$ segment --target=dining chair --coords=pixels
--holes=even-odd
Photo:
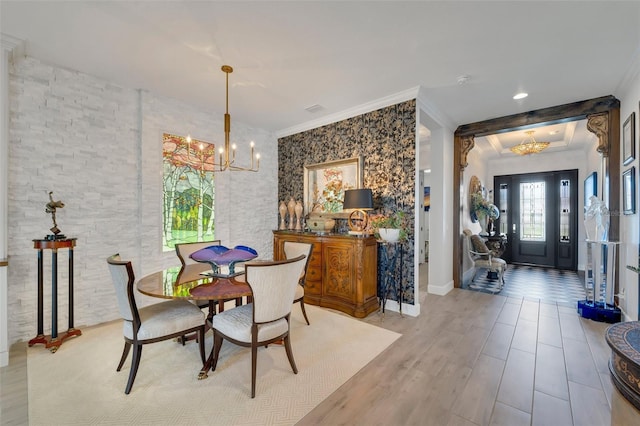
[[[294,373],[298,372],[293,356],[290,339],[290,315],[296,288],[306,263],[306,256],[302,255],[295,258],[277,261],[248,262],[245,264],[246,280],[252,291],[253,296],[252,303],[230,309],[214,316],[210,322],[214,337],[214,341],[211,355],[213,358],[211,370],[215,371],[223,340],[227,340],[237,345],[245,347],[251,347],[251,360],[252,370],[251,397],[255,398],[255,393],[258,347],[265,346],[278,341],[283,341],[289,362]]]
[[[313,243],[305,243],[289,241],[285,241],[283,246],[285,255],[285,258],[290,259],[298,256],[302,254],[306,256],[305,266],[299,280],[299,284],[296,288],[296,291],[293,304],[299,302],[305,320],[308,325],[310,324],[305,308],[304,301],[304,292],[308,267],[313,248]]]
[[[205,328],[205,315],[197,306],[186,300],[170,300],[138,309],[136,301],[134,288],[135,278],[131,262],[121,260],[119,253],[109,257],[107,261],[116,293],[120,313],[123,319],[124,350],[116,371],[120,371],[132,346],[134,348],[130,372],[126,387],[125,394],[129,394],[133,385],[139,365],[143,345],[166,340],[194,332],[198,332],[199,351],[203,364],[205,360],[204,344]]]
[[[208,241],[185,243],[179,243],[175,244],[176,253],[181,262],[183,266],[197,263],[196,261],[190,258],[191,254],[201,249],[212,246],[217,245],[221,245],[221,240],[211,240],[213,241]]]
[[[210,240],[212,241],[207,241],[183,243],[176,243],[175,246],[176,253],[183,266],[191,265],[198,263],[190,257],[191,254],[201,249],[215,245],[221,245],[221,240]],[[217,302],[211,301],[201,302],[191,301],[201,309],[208,308],[212,313]],[[184,345],[187,339],[188,338],[182,336],[181,340]]]

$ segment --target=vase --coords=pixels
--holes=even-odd
[[[390,228],[379,228],[378,231],[379,234],[381,239],[387,242],[394,243],[398,241],[400,236],[400,229]]]
[[[288,203],[288,212],[289,218],[288,229],[290,230],[294,230],[295,226],[294,220],[295,208],[296,203],[293,197],[291,197]]]
[[[303,208],[301,201],[297,201],[294,208],[296,220],[295,221],[295,230],[297,231],[301,231],[302,229],[301,220],[302,216]]]
[[[279,206],[280,222],[279,228],[280,230],[284,230],[286,229],[286,225],[285,218],[287,210],[287,207],[284,201],[281,201]]]
[[[484,236],[488,235],[487,229],[488,223],[488,217],[486,216],[481,216],[483,217],[478,217],[478,222],[481,228],[479,235]]]

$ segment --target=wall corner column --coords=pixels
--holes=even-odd
[[[9,128],[9,73],[10,63],[15,50],[20,45],[22,41],[1,33],[0,38],[2,46],[2,56],[0,66],[0,94],[2,98],[0,102],[0,367],[8,366],[9,361],[8,332],[8,217],[8,182]]]

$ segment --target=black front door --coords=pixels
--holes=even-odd
[[[560,269],[577,270],[577,201],[578,197],[577,170],[561,171],[495,177],[494,184],[496,191],[495,201],[501,212],[498,222],[498,229],[507,236],[507,248],[503,256],[507,262],[553,267]]]

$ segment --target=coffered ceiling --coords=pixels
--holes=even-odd
[[[461,1],[252,1],[0,1],[1,33],[24,41],[24,53],[49,63],[87,73],[126,87],[147,90],[223,114],[225,90],[223,64],[231,65],[229,109],[233,119],[277,133],[369,103],[420,87],[430,106],[440,113],[450,127],[581,100],[616,94],[637,73],[640,51],[640,2],[591,1],[561,2],[513,1],[509,2]],[[489,148],[501,153],[522,136],[505,134],[487,138]],[[578,129],[567,126],[560,130],[564,143],[571,147]],[[541,132],[534,137],[560,144],[554,136]],[[515,102],[511,97],[519,91],[529,92],[529,97]]]

